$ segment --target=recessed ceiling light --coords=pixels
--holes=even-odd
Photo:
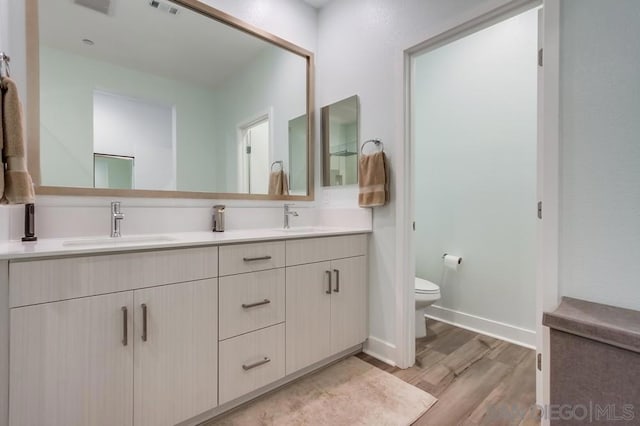
[[[95,44],[94,41],[93,41],[89,39],[86,38],[81,41],[86,45],[91,46],[93,46]]]

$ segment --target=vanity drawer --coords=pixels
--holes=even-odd
[[[218,247],[200,247],[171,250],[162,250],[116,254],[24,261],[12,261],[9,266],[10,298],[10,307],[15,307],[129,290],[167,284],[205,279],[217,276],[218,262]]]
[[[223,404],[254,390],[269,384],[285,376],[285,328],[284,323],[270,327],[220,342],[219,347],[219,405]]]
[[[328,260],[365,255],[367,251],[367,234],[305,239],[291,240],[286,242],[286,256],[287,266],[324,261]]]
[[[283,322],[285,318],[285,268],[279,268],[271,270],[230,276],[219,278],[219,339],[222,340],[262,328]]]
[[[220,247],[220,276],[236,274],[284,267],[285,263],[285,243],[281,241],[275,242],[248,244],[243,244],[224,246]]]

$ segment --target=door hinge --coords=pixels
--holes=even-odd
[[[246,154],[251,154],[251,146],[247,146],[246,149]]]
[[[542,355],[543,354],[539,353],[537,355],[537,369],[540,371],[542,371]]]
[[[543,65],[543,50],[541,47],[538,51],[538,59],[537,57],[538,62],[538,66],[542,67]]]
[[[417,230],[416,229],[416,225],[415,220],[412,224],[413,231]]]
[[[540,200],[537,205],[537,215],[538,219],[542,219],[542,203]]]

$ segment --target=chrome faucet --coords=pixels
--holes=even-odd
[[[290,207],[294,204],[284,204],[284,222],[283,226],[285,230],[290,228],[289,221],[289,217],[292,216],[298,217],[298,213],[295,211],[290,210]]]
[[[121,211],[120,207],[120,202],[111,202],[111,237],[121,237],[120,225],[120,221],[124,219],[124,215]]]

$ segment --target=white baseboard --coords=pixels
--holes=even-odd
[[[433,305],[426,309],[426,317],[430,318],[476,332],[503,340],[522,346],[533,349],[536,347],[536,335],[535,331],[526,329],[500,322],[464,313]]]
[[[392,344],[372,336],[369,336],[368,340],[365,342],[363,352],[377,359],[390,365],[395,367],[397,364],[392,360],[396,357],[397,350],[396,346]]]

